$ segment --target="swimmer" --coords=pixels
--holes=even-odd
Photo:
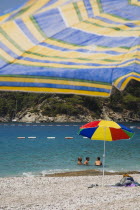
[[[89,162],[90,158],[88,157],[86,157],[86,159],[84,163],[84,165],[89,165]]]
[[[97,158],[94,164],[97,166],[101,166],[102,164],[101,160],[100,162],[100,157],[97,157]]]
[[[82,158],[80,157],[78,157],[78,161],[77,164],[79,165],[83,165],[82,160]]]

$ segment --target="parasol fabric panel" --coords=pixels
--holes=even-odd
[[[39,92],[75,94],[107,97],[111,94],[112,86],[116,86],[119,90],[123,90],[131,79],[140,80],[140,0],[117,0],[115,1],[107,0],[30,0],[25,2],[22,6],[18,8],[0,16],[0,90],[11,91]]]

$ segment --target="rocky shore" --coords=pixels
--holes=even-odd
[[[138,122],[140,121],[140,117],[139,114],[133,113],[134,112],[127,110],[122,111],[124,112],[115,112],[109,108],[105,106],[102,109],[101,116],[100,114],[99,118],[96,118],[91,115],[93,114],[89,112],[88,115],[83,113],[83,115],[79,114],[80,115],[73,116],[62,114],[57,114],[56,116],[52,117],[44,115],[43,115],[41,111],[37,113],[34,113],[29,109],[22,112],[20,112],[16,115],[14,119],[12,119],[13,121],[22,122],[32,122],[36,123],[43,122],[43,123],[48,122],[88,122],[101,119],[107,120],[111,120],[119,122]],[[7,115],[7,117],[4,118],[0,117],[0,122],[10,122],[10,120]]]

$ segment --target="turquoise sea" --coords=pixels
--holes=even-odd
[[[33,123],[0,123],[0,177],[19,176],[23,176],[44,175],[50,173],[63,172],[84,170],[91,169],[97,169],[93,164],[97,156],[100,156],[102,160],[103,150],[104,141],[93,141],[78,135],[79,127],[86,123],[48,123],[44,124],[40,123],[37,124]],[[113,142],[106,142],[106,154],[105,171],[140,171],[140,123],[121,123],[132,129],[135,133],[134,137],[130,140],[121,140]],[[82,166],[77,165],[77,157],[80,156],[85,160],[86,156],[90,156],[90,165],[86,166],[82,165]],[[72,137],[71,139],[67,139],[64,137]],[[17,138],[19,137],[25,137],[23,138]],[[100,170],[103,168],[97,168]]]

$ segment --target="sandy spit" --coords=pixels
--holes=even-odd
[[[0,178],[0,209],[9,210],[27,210],[31,209],[36,210],[140,210],[140,187],[113,187],[108,185],[113,185],[119,181],[122,177],[122,175],[106,175],[104,179],[104,184],[108,186],[102,187],[102,176],[80,176],[58,177],[20,177]],[[134,179],[140,183],[140,174],[133,174]],[[98,187],[88,188],[91,184],[98,184]]]

